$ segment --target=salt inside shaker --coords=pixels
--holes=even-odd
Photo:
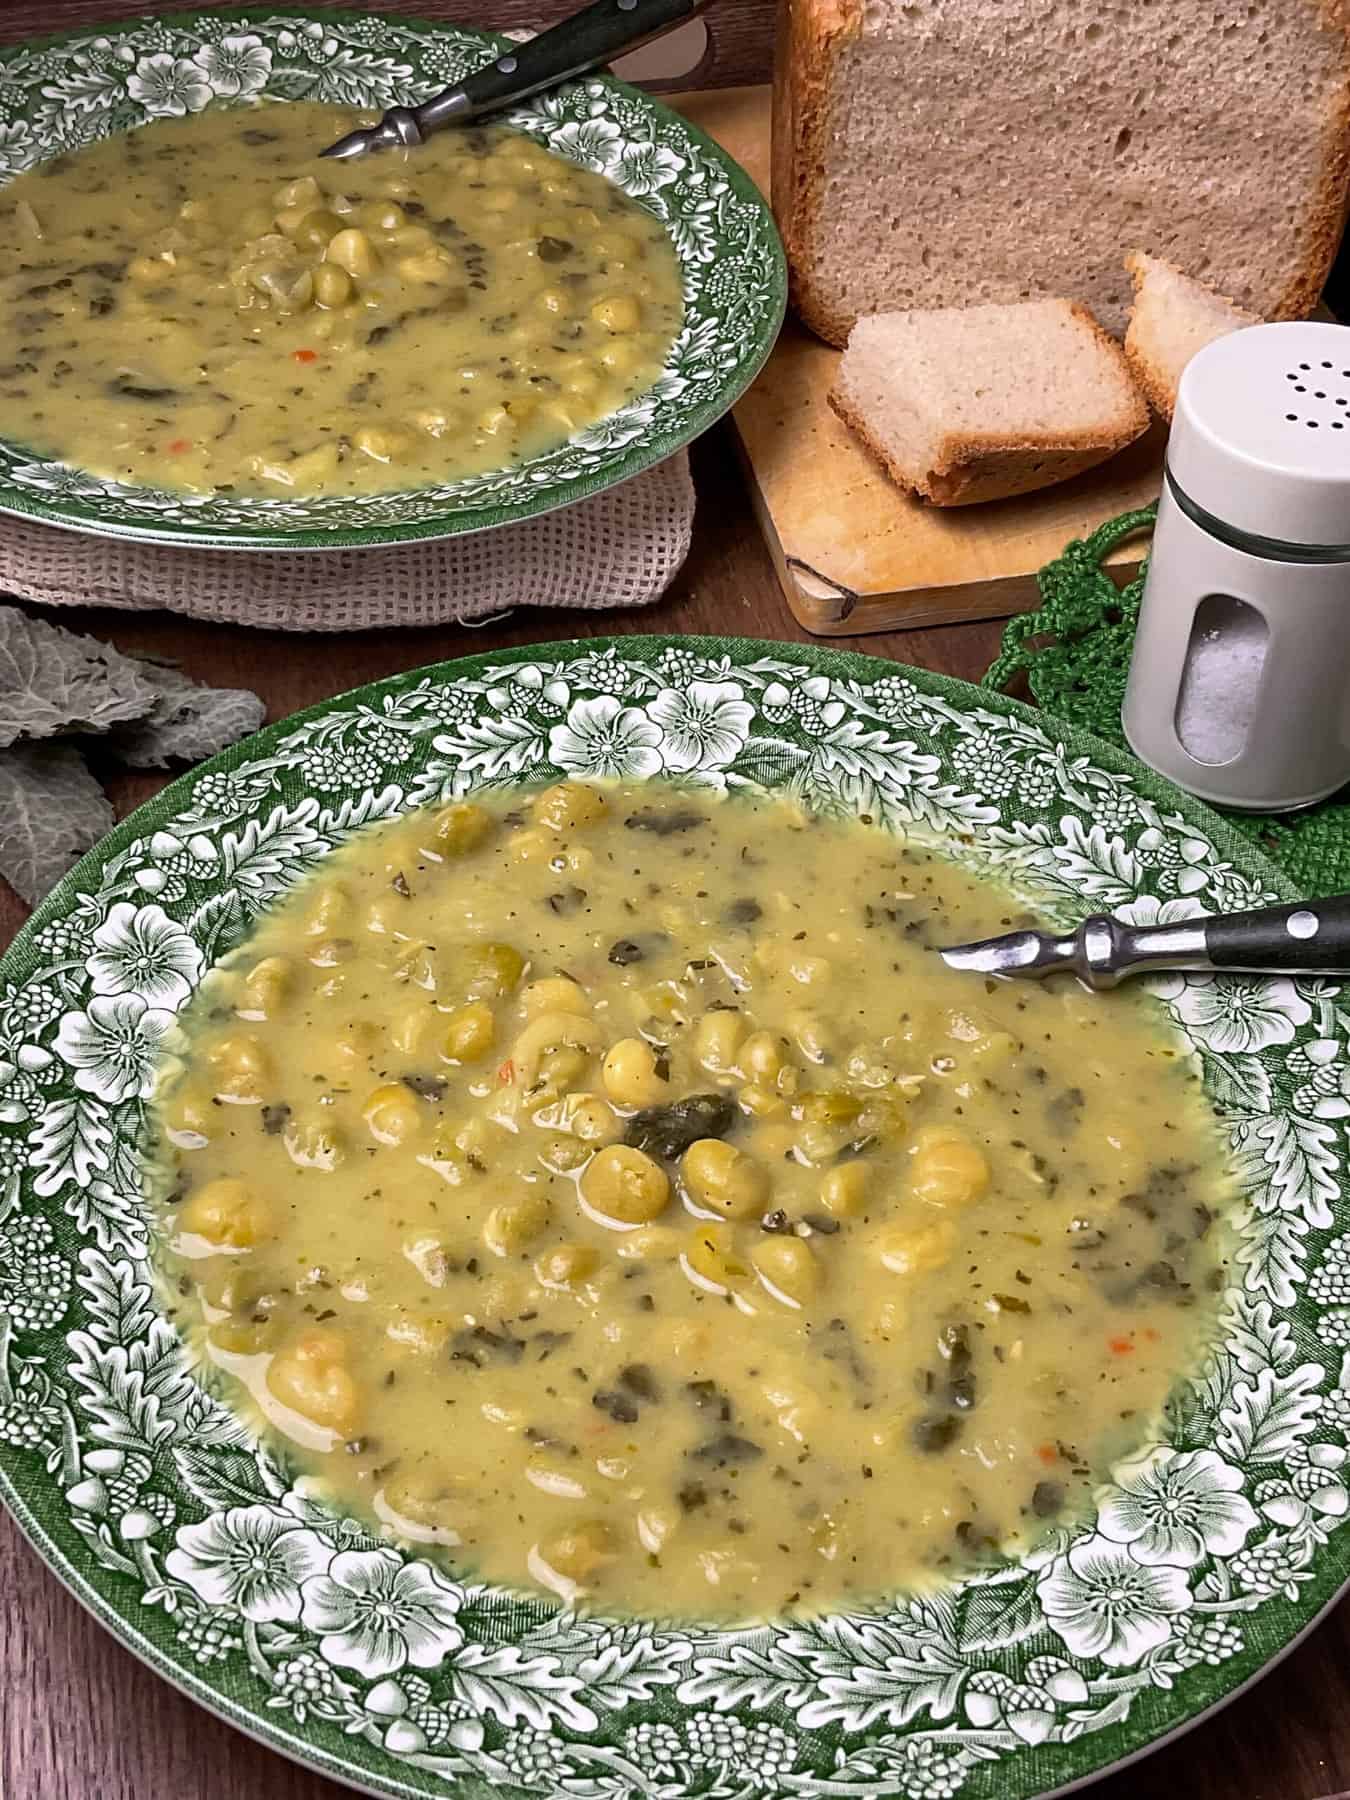
[[[1350,780],[1350,329],[1326,322],[1250,326],[1207,345],[1187,365],[1180,383],[1157,522],[1122,716],[1126,738],[1151,767],[1203,798],[1238,809],[1276,811],[1312,804]]]

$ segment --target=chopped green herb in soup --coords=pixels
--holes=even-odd
[[[864,825],[811,819],[779,801],[722,800],[687,791],[566,784],[527,796],[454,803],[358,834],[270,915],[189,1007],[186,1063],[160,1101],[173,1178],[165,1225],[185,1323],[333,1499],[484,1578],[541,1587],[600,1608],[735,1619],[863,1602],[1023,1544],[1082,1507],[1109,1463],[1149,1436],[1171,1387],[1203,1350],[1222,1284],[1226,1176],[1213,1120],[1185,1056],[1142,999],[977,980],[948,971],[930,947],[1014,924],[1008,898],[944,860]]]
[[[37,451],[102,475],[198,493],[361,494],[453,480],[551,449],[653,384],[683,316],[679,263],[659,221],[611,183],[501,126],[449,130],[411,152],[333,163],[317,153],[355,121],[344,109],[300,103],[161,121],[45,163],[0,189],[0,223],[9,252],[0,268],[0,409],[5,433]]]

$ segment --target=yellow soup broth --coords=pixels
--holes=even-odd
[[[1016,905],[947,860],[859,823],[820,821],[776,800],[730,800],[659,786],[565,786],[449,806],[361,832],[274,910],[189,1006],[184,1061],[159,1101],[173,1188],[164,1223],[181,1319],[333,1500],[474,1574],[612,1610],[740,1619],[860,1603],[1018,1547],[1082,1508],[1110,1461],[1141,1443],[1206,1342],[1222,1285],[1228,1183],[1213,1119],[1187,1058],[1146,1001],[1067,986],[999,985],[948,971],[931,947],[1009,927]]]
[[[344,109],[299,103],[160,121],[42,164],[0,190],[0,225],[9,251],[0,266],[0,402],[5,432],[37,451],[101,475],[192,492],[267,495],[358,494],[451,481],[552,449],[653,384],[683,316],[679,263],[659,221],[603,177],[571,165],[522,135],[497,126],[446,130],[413,151],[334,163],[317,153],[355,121]]]

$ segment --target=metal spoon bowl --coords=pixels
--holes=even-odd
[[[1159,970],[1331,976],[1350,973],[1350,894],[1150,927],[1137,927],[1107,915],[1091,915],[1070,935],[1026,929],[938,951],[950,968],[1002,978],[1041,979],[1060,971],[1071,973],[1091,989],[1110,989],[1130,975]]]

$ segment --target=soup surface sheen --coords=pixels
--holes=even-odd
[[[947,971],[930,946],[1009,927],[1016,906],[944,859],[863,825],[810,819],[780,801],[727,800],[655,786],[567,786],[445,807],[360,833],[271,914],[190,1003],[185,1060],[159,1102],[173,1187],[165,1225],[184,1318],[330,1496],[483,1577],[544,1587],[603,1608],[739,1619],[863,1602],[1022,1543],[1082,1506],[1109,1461],[1138,1445],[1204,1344],[1222,1281],[1226,1176],[1213,1121],[1186,1057],[1140,1000],[1064,987],[986,983]]]
[[[683,316],[678,261],[660,223],[610,182],[499,126],[444,131],[411,152],[332,163],[316,153],[356,121],[344,109],[299,103],[160,121],[44,163],[0,189],[0,222],[8,252],[0,268],[0,394],[4,431],[40,452],[102,475],[183,490],[305,495],[366,493],[450,481],[553,448],[654,382]]]

